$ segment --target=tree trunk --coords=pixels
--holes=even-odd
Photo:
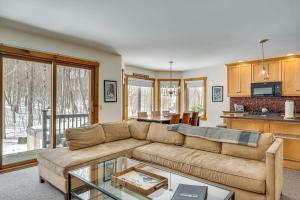
[[[34,89],[34,85],[33,81],[34,83],[33,77],[34,79],[34,69],[32,65],[31,63],[29,75],[28,88],[28,106],[27,104],[28,112],[28,119],[27,128],[32,127],[33,125],[33,99]]]

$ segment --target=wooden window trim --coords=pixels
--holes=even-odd
[[[38,51],[20,48],[12,47],[1,44],[0,45],[0,51],[3,55],[16,56],[31,59],[31,60],[36,58],[37,59],[47,61],[47,62],[68,63],[83,67],[84,66],[90,68],[95,67],[93,66],[97,66],[100,64],[98,62],[81,59],[66,56],[58,54],[55,54]]]
[[[3,58],[11,58],[21,60],[44,63],[50,64],[52,65],[51,72],[51,88],[52,98],[51,103],[52,107],[51,112],[52,117],[51,120],[53,133],[52,134],[52,141],[51,148],[56,148],[56,109],[56,95],[57,65],[60,65],[68,67],[74,67],[91,70],[91,123],[96,123],[100,120],[98,116],[99,110],[99,71],[100,67],[98,62],[75,58],[61,55],[57,54],[48,53],[26,49],[7,46],[0,44],[0,110],[0,172],[3,172],[20,169],[24,166],[29,166],[36,165],[37,161],[36,159],[27,160],[15,163],[10,164],[3,166],[2,158],[3,148],[2,150],[3,140],[3,136],[4,132],[3,127],[3,75]]]
[[[178,102],[178,112],[180,115],[181,111],[181,79],[175,79],[163,78],[159,78],[161,79],[157,79],[157,83],[158,99],[158,111],[161,111],[161,95],[160,86],[162,81],[171,81],[172,79],[172,83],[174,80],[174,82],[178,82],[179,89]]]
[[[129,78],[133,78],[145,80],[149,80],[152,81],[152,110],[155,110],[155,80],[154,78],[150,78],[139,76],[125,74],[125,80],[123,86],[123,104],[122,103],[123,109],[122,107],[124,115],[123,116],[123,120],[127,121],[128,119],[128,80]]]
[[[201,120],[207,120],[207,77],[199,77],[195,78],[190,78],[184,79],[184,98],[185,106],[184,104],[185,111],[189,112],[188,111],[188,103],[187,86],[187,82],[190,81],[196,81],[203,80],[204,82],[203,86],[204,88],[204,109],[202,117],[201,115]]]

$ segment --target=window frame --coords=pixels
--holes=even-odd
[[[4,109],[3,108],[4,103],[3,96],[3,58],[11,58],[21,60],[37,62],[50,64],[52,65],[51,82],[51,91],[52,97],[51,102],[52,108],[51,110],[52,122],[56,121],[56,85],[57,65],[61,65],[80,68],[91,70],[91,123],[97,123],[99,120],[98,114],[99,106],[98,98],[99,100],[99,70],[100,66],[98,62],[65,56],[62,55],[49,53],[26,49],[13,47],[0,44],[0,106],[0,168],[0,172],[5,171],[9,171],[21,168],[28,166],[32,166],[37,164],[37,159],[27,160],[6,165],[3,165],[2,161],[3,157],[3,141],[4,129],[3,125],[4,121],[3,116]],[[51,124],[53,132],[52,135],[52,140],[51,149],[56,149],[56,123]]]
[[[189,109],[189,100],[187,88],[187,82],[190,81],[205,81],[203,82],[204,94],[203,106],[204,108],[203,114],[200,119],[203,120],[207,120],[207,77],[198,77],[194,78],[188,78],[184,79],[184,97],[185,103],[184,107],[186,112],[190,112]]]
[[[161,111],[161,86],[160,88],[161,82],[166,81],[178,82],[179,91],[178,98],[178,114],[181,114],[181,79],[177,79],[163,78],[159,78],[161,79],[157,79],[157,83],[158,99],[158,111]]]
[[[155,110],[155,79],[153,78],[148,78],[146,77],[133,75],[125,74],[125,80],[123,84],[123,114],[123,120],[127,120],[129,119],[128,112],[128,79],[131,78],[146,80],[148,80],[152,81],[152,110]]]

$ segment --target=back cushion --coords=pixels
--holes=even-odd
[[[81,128],[71,128],[67,129],[65,133],[66,135],[66,139],[70,150],[75,150],[89,147],[97,145],[105,142],[105,135],[101,125],[97,124],[96,124],[89,127]]]
[[[147,137],[147,140],[149,140],[152,142],[158,142],[168,144],[182,145],[184,141],[184,135],[181,134],[177,132],[172,131],[168,131],[167,128],[168,125],[164,124],[155,123],[151,123],[149,129]]]
[[[145,122],[140,122],[136,120],[130,120],[126,123],[128,123],[129,130],[131,135],[131,137],[136,138],[134,139],[144,140],[146,139],[150,124],[151,123]]]
[[[274,140],[273,134],[271,133],[262,133],[260,136],[259,140],[258,145],[257,147],[252,147],[235,144],[226,143],[222,143],[222,154],[230,155],[232,156],[239,157],[243,158],[256,160],[263,161],[265,160],[265,154],[266,150],[270,147]]]
[[[189,148],[201,150],[217,153],[220,153],[221,151],[221,149],[222,143],[208,140],[203,138],[190,136],[186,136],[185,139],[184,143],[184,147]]]
[[[105,134],[106,139],[105,142],[110,142],[119,140],[126,139],[131,137],[130,134],[128,126],[126,122],[117,122],[113,123],[106,123],[102,124],[103,129]]]

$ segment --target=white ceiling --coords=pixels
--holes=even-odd
[[[221,65],[239,60],[260,58],[260,50],[258,41],[263,38],[269,38],[270,42],[266,44],[266,56],[268,57],[300,52],[300,0],[160,0],[28,0],[24,1],[16,0],[0,0],[0,21],[8,23],[17,23],[18,28],[27,28],[34,32],[38,32],[79,42],[95,47],[101,48],[121,54],[125,63],[152,69],[169,69],[168,60],[175,60],[174,67],[177,70],[184,70]]]

